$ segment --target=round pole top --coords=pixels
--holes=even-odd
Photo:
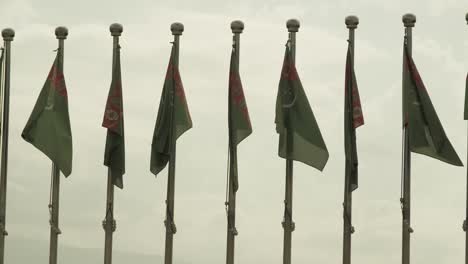
[[[403,21],[405,27],[414,27],[416,22],[416,16],[414,14],[408,13],[409,14],[405,14],[402,18],[402,22]]]
[[[244,24],[243,22],[239,20],[236,20],[232,22],[231,25],[232,32],[235,34],[236,33],[242,33],[244,28]]]
[[[123,26],[121,24],[117,23],[114,23],[110,25],[109,29],[111,33],[112,36],[117,36],[115,37],[121,36],[121,35],[123,31]]]
[[[6,41],[12,41],[15,35],[15,31],[14,30],[10,28],[7,28],[2,30],[2,36],[5,42]]]
[[[58,40],[59,39],[66,39],[68,35],[68,29],[65,27],[60,26],[55,29],[55,34]]]
[[[345,17],[345,23],[348,29],[356,29],[359,23],[359,18],[356,16],[352,15]]]
[[[170,29],[173,35],[182,35],[182,33],[184,30],[184,25],[182,23],[176,22],[172,24],[171,25]]]
[[[467,22],[468,25],[468,13],[466,13],[465,18]]]
[[[289,19],[286,24],[287,27],[289,32],[298,32],[300,25],[300,24],[299,20],[295,19]]]

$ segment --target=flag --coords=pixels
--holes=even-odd
[[[358,160],[356,144],[356,131],[355,129],[364,124],[364,120],[361,105],[355,73],[352,64],[352,59],[355,54],[352,54],[350,45],[348,43],[348,48],[346,61],[345,80],[345,115],[344,122],[345,132],[344,130],[345,138],[345,145],[346,167],[345,166],[346,177],[350,179],[349,184],[350,184],[349,189],[351,191],[355,190],[358,186]]]
[[[155,127],[153,136],[151,152],[150,171],[156,175],[166,167],[171,155],[171,146],[172,140],[176,141],[181,135],[192,127],[192,122],[187,103],[183,86],[178,67],[175,63],[175,44],[173,44],[162,93]]]
[[[69,117],[67,91],[63,71],[63,54],[59,49],[56,58],[27,123],[21,135],[23,139],[30,143],[50,158],[65,176],[69,176],[72,171],[72,136]]]
[[[292,59],[291,49],[288,44],[286,48],[277,97],[276,106],[276,115],[275,120],[277,133],[280,135],[279,144],[279,156],[286,159],[290,159],[302,162],[315,168],[322,171],[328,160],[329,154],[303,88]]]
[[[125,155],[124,132],[123,100],[122,95],[121,69],[120,62],[120,46],[116,50],[115,60],[112,71],[112,79],[107,100],[102,126],[107,129],[107,135],[105,148],[104,163],[105,166],[109,167],[111,177],[113,184],[120,188],[123,188],[123,181],[122,177],[125,173]]]
[[[403,71],[403,124],[409,131],[409,149],[413,152],[429,156],[447,163],[458,166],[463,166],[462,163],[447,137],[439,119],[418,71],[405,43],[404,48]]]
[[[238,67],[237,62],[237,56],[234,48],[233,47],[231,54],[229,81],[228,110],[228,115],[229,137],[231,147],[237,146],[238,144],[252,133],[252,128],[246,101],[244,94]],[[234,191],[238,191],[238,184],[237,173],[233,173],[234,181]]]
[[[0,59],[0,101],[2,105],[1,107],[0,105],[0,116],[3,116],[3,108],[4,102],[3,104],[4,90],[4,86],[3,88],[4,82],[3,64],[4,60],[4,48],[0,48],[1,52]],[[0,132],[3,133],[2,129],[3,125],[3,120],[0,119]],[[1,141],[0,143],[1,145]]]

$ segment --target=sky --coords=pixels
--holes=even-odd
[[[399,263],[401,256],[401,214],[400,203],[401,151],[401,84],[403,32],[402,15],[410,11],[418,17],[413,33],[413,56],[447,134],[462,160],[466,162],[467,126],[463,118],[465,80],[468,63],[468,27],[465,20],[468,4],[462,0],[405,0],[384,1],[366,0],[218,1],[214,0],[136,1],[66,1],[0,0],[0,28],[13,27],[16,32],[12,47],[7,214],[6,263],[47,263],[49,238],[48,209],[51,161],[20,136],[54,59],[57,41],[53,32],[57,26],[67,26],[70,34],[65,42],[64,72],[67,84],[74,149],[73,173],[67,178],[62,178],[60,194],[60,214],[59,263],[99,263],[103,261],[104,233],[101,224],[105,214],[107,168],[103,164],[106,131],[101,125],[111,76],[112,40],[108,26],[115,22],[122,23],[124,30],[120,40],[125,121],[126,167],[123,190],[115,190],[115,215],[118,227],[114,235],[114,263],[163,263],[165,230],[164,225],[167,170],[156,177],[149,172],[150,148],[159,102],[173,38],[169,29],[172,22],[182,22],[185,26],[180,45],[180,70],[194,126],[178,140],[175,201],[175,220],[178,230],[174,242],[174,264],[217,264],[225,262],[226,234],[225,194],[227,153],[227,89],[232,36],[230,22],[240,18],[246,25],[241,37],[240,72],[253,126],[253,134],[241,143],[238,150],[239,180],[237,211],[236,264],[282,263],[285,160],[277,157],[278,139],[274,123],[274,108],[287,35],[286,20],[296,17],[301,23],[297,38],[297,69],[331,156],[323,172],[299,163],[294,164],[294,194],[293,217],[297,227],[293,235],[292,262],[296,264],[315,263],[325,264],[340,263],[342,250],[342,207],[344,183],[344,155],[343,114],[345,61],[348,31],[344,23],[346,15],[356,15],[361,19],[356,34],[355,67],[365,122],[356,132],[360,167],[359,187],[353,194],[353,223],[356,229],[352,244],[352,263],[371,264]],[[452,166],[415,153],[412,157],[412,221],[411,258],[413,263],[462,263],[464,256],[464,233],[461,228],[466,210],[466,168]]]

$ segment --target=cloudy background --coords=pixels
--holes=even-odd
[[[468,4],[464,0],[388,1],[361,0],[309,1],[304,0],[284,1],[181,0],[167,1],[64,1],[0,0],[0,28],[12,27],[17,31],[12,47],[12,62],[9,171],[8,177],[6,263],[46,263],[48,258],[49,225],[47,208],[50,183],[50,160],[19,137],[53,61],[57,44],[54,33],[55,26],[69,27],[69,37],[65,43],[65,74],[68,90],[74,145],[73,175],[62,181],[60,217],[62,233],[60,237],[59,262],[68,264],[87,263],[102,263],[104,238],[101,222],[105,215],[106,167],[102,166],[106,131],[101,125],[111,74],[112,40],[108,28],[112,22],[122,23],[121,52],[127,155],[127,172],[124,177],[124,189],[115,192],[117,230],[114,235],[114,263],[162,263],[164,251],[164,219],[167,176],[165,171],[156,179],[149,171],[150,146],[172,38],[169,28],[172,22],[181,21],[186,27],[181,39],[180,68],[194,127],[178,141],[175,218],[178,229],[174,246],[174,264],[217,264],[225,262],[226,218],[224,209],[227,150],[227,85],[231,39],[230,21],[242,18],[246,26],[241,38],[241,74],[255,132],[239,146],[240,189],[238,193],[236,263],[282,263],[282,224],[285,162],[277,156],[277,137],[274,124],[274,105],[287,32],[284,22],[293,16],[302,22],[297,38],[297,68],[330,153],[330,159],[323,173],[299,163],[295,164],[294,203],[293,263],[340,263],[342,248],[342,208],[344,175],[343,110],[344,69],[348,31],[343,23],[346,15],[357,14],[361,22],[356,33],[355,65],[366,124],[358,130],[358,149],[360,157],[360,185],[354,196],[353,262],[365,264],[378,263],[399,263],[401,255],[400,171],[401,167],[401,68],[403,35],[402,14],[413,11],[418,19],[414,32],[414,58],[449,137],[462,159],[466,161],[466,123],[463,119],[464,83],[468,60],[468,29],[464,17]],[[462,263],[464,256],[464,234],[461,228],[465,213],[466,171],[423,156],[413,155],[412,214],[412,260],[416,263]]]

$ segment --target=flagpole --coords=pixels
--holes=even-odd
[[[351,237],[354,232],[354,228],[352,225],[352,191],[350,188],[351,179],[349,174],[345,172],[345,178],[344,201],[343,205],[344,209],[343,216],[344,221],[343,244],[343,264],[351,264]],[[355,30],[359,23],[358,17],[354,16],[349,16],[345,18],[345,23],[349,31],[349,42],[351,50],[351,67],[353,73],[354,71],[354,54]],[[351,72],[350,78],[353,78]]]
[[[4,76],[4,80],[0,80],[0,82],[4,81],[2,100],[3,99],[2,105],[1,137],[1,147],[0,192],[0,264],[4,264],[4,258],[5,238],[8,234],[6,230],[6,203],[7,181],[8,146],[9,122],[9,107],[10,85],[10,73],[11,67],[10,63],[11,57],[11,41],[13,41],[15,34],[14,30],[10,28],[2,30],[2,36],[4,40],[5,52]]]
[[[228,182],[228,195],[227,212],[228,216],[227,231],[227,245],[226,264],[234,264],[235,237],[238,233],[235,225],[236,215],[236,191],[234,188],[235,181],[238,177],[237,172],[237,145],[233,142],[233,138],[231,128],[229,128],[229,158],[230,164]],[[236,20],[231,23],[231,28],[234,35],[233,37],[236,65],[237,69],[233,69],[236,71],[239,71],[240,35],[243,31],[244,25],[242,21]]]
[[[403,197],[401,198],[402,214],[402,264],[410,264],[410,234],[414,231],[411,227],[411,223],[410,219],[411,213],[411,153],[409,147],[409,132],[407,124],[404,125],[403,132]],[[416,21],[416,17],[412,14],[405,14],[402,19],[405,27],[405,34],[408,52],[411,57],[412,51],[412,29],[414,26]]]
[[[466,196],[467,194],[466,207],[466,218],[464,222],[463,225],[463,229],[465,233],[465,264],[468,264],[468,238],[467,221],[466,219],[468,219],[468,168],[467,171],[467,191]],[[468,12],[465,17],[468,25]]]
[[[108,168],[107,192],[106,209],[106,214],[102,224],[105,231],[105,245],[104,260],[104,264],[111,264],[112,262],[113,235],[116,229],[116,222],[114,218],[114,186],[112,178],[111,168]],[[116,67],[119,45],[119,38],[123,31],[123,25],[116,23],[110,25],[110,31],[113,38],[113,49],[112,70]]]
[[[283,259],[283,264],[291,264],[292,233],[295,229],[295,224],[292,219],[293,188],[293,159],[286,159],[286,172],[285,195],[285,208],[284,219],[282,224],[284,231]],[[289,39],[291,47],[292,62],[295,66],[296,42],[296,32],[298,32],[300,26],[300,22],[295,19],[289,19],[286,24],[289,34]],[[291,142],[293,138],[289,129],[287,131],[287,145],[288,151],[292,146],[292,142]]]
[[[165,264],[173,264],[173,236],[177,231],[176,226],[174,222],[174,207],[175,185],[176,152],[176,139],[174,135],[174,131],[171,131],[171,148],[171,153],[169,162],[168,175],[167,197],[166,202],[166,218],[164,222],[166,229],[165,254]],[[173,67],[178,69],[179,61],[179,46],[180,36],[184,30],[183,24],[179,23],[173,23],[171,26],[171,31],[174,37],[175,53],[174,51]],[[172,91],[173,100],[175,100],[175,91]],[[172,111],[172,115],[171,119],[174,120],[174,111]],[[172,105],[174,108],[174,101]],[[174,126],[171,127],[174,129]]]
[[[51,182],[51,200],[49,204],[50,220],[50,241],[49,264],[57,264],[58,239],[58,235],[61,234],[61,230],[59,228],[59,202],[60,180],[60,171],[58,167],[55,163],[52,163]],[[56,38],[58,39],[59,49],[58,47],[59,58],[61,58],[58,63],[59,71],[63,72],[64,41],[68,35],[68,29],[65,27],[57,27],[55,31]]]

